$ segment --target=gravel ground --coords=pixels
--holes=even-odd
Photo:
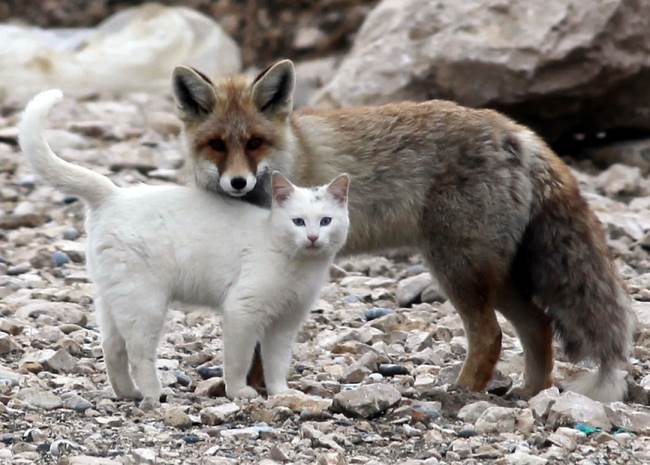
[[[16,108],[0,108],[0,443],[0,464],[131,464],[414,464],[492,463],[511,464],[578,463],[650,463],[649,355],[650,327],[650,262],[647,250],[650,246],[650,185],[637,168],[617,164],[599,173],[587,161],[574,168],[587,196],[608,229],[610,243],[634,299],[640,322],[631,366],[629,402],[605,405],[553,387],[527,402],[506,400],[502,395],[522,378],[522,351],[512,329],[505,321],[502,358],[488,394],[457,392],[451,385],[467,350],[461,322],[417,256],[399,250],[383,256],[341,258],[297,342],[289,383],[293,391],[274,398],[232,402],[223,397],[221,328],[219,317],[201,309],[172,310],[159,352],[159,366],[167,400],[157,412],[143,412],[133,403],[114,399],[108,386],[92,301],[92,286],[84,269],[83,207],[80,203],[36,182],[16,148]],[[99,98],[64,102],[51,115],[50,141],[63,157],[109,175],[119,185],[178,182],[183,179],[178,120],[173,116],[171,100],[139,93],[117,101]],[[558,353],[556,371],[558,383],[584,368],[565,363]]]

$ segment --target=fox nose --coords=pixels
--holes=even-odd
[[[318,239],[320,237],[317,235],[309,235],[307,236],[313,245]]]
[[[234,189],[239,190],[241,190],[246,187],[247,182],[245,178],[241,177],[236,177],[231,179],[231,185]]]

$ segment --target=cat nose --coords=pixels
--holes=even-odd
[[[318,235],[307,235],[308,239],[312,242],[312,244],[316,242],[319,237]]]
[[[241,177],[236,177],[231,179],[231,185],[234,189],[239,190],[240,190],[246,187],[247,182],[245,178]]]

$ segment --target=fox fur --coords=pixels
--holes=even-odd
[[[175,95],[185,129],[194,181],[201,187],[234,196],[253,194],[269,169],[279,169],[304,185],[318,185],[344,171],[353,178],[349,199],[351,229],[344,252],[356,253],[408,246],[419,250],[462,318],[468,341],[468,353],[457,383],[473,390],[483,390],[491,378],[501,350],[501,332],[494,309],[498,309],[515,327],[525,352],[525,383],[519,393],[526,397],[552,385],[553,335],[557,336],[571,361],[590,360],[600,365],[597,373],[575,385],[585,394],[602,401],[622,400],[627,386],[618,371],[626,362],[631,344],[633,325],[630,301],[608,251],[604,230],[585,201],[570,170],[548,146],[530,130],[495,111],[467,108],[448,101],[402,102],[373,107],[291,111],[295,72],[291,61],[283,60],[266,69],[253,81],[237,76],[214,82],[190,68],[178,67],[174,75]],[[229,185],[236,176],[247,180],[238,192]]]

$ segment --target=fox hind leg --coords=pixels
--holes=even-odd
[[[538,307],[532,302],[513,290],[508,290],[500,294],[497,305],[498,309],[513,326],[521,342],[524,352],[525,366],[523,387],[513,389],[510,393],[522,398],[528,398],[547,388],[552,386],[553,382],[552,374],[554,361],[553,352],[553,333],[550,318]]]

